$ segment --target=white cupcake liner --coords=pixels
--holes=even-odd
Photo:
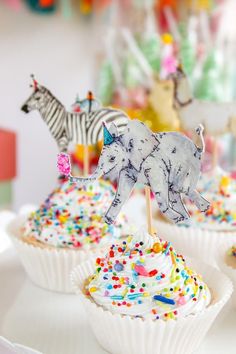
[[[178,252],[186,256],[193,257],[215,266],[217,265],[216,262],[217,254],[219,246],[224,239],[230,239],[235,236],[236,238],[236,232],[220,231],[210,231],[205,229],[190,227],[179,226],[171,224],[166,222],[160,221],[156,221],[155,224],[158,236],[166,240],[170,241]]]
[[[234,287],[234,291],[232,295],[232,304],[235,309],[236,309],[236,267],[235,269],[232,267],[226,264],[225,259],[226,254],[232,245],[236,244],[236,236],[235,236],[230,239],[224,239],[219,246],[217,256],[217,264],[220,269],[221,270],[230,278],[232,282]]]
[[[89,322],[96,337],[101,346],[107,351],[112,354],[189,354],[194,352],[199,346],[220,311],[230,297],[232,290],[232,283],[224,274],[211,266],[193,261],[191,262],[196,270],[202,274],[204,279],[213,293],[214,301],[208,308],[196,315],[191,315],[187,317],[176,320],[165,321],[161,320],[153,321],[149,319],[132,318],[128,316],[123,316],[119,314],[113,314],[97,305],[83,293],[84,280],[94,273],[94,268],[95,260],[89,260],[74,269],[71,275],[72,284],[83,303],[88,315]]]
[[[21,233],[21,228],[27,217],[26,215],[20,215],[10,222],[6,230],[17,250],[23,266],[30,279],[37,285],[48,290],[65,293],[73,293],[70,280],[70,273],[77,265],[92,257],[104,255],[107,249],[106,247],[101,248],[97,248],[93,250],[77,250],[53,248],[43,248],[27,243],[20,239]]]

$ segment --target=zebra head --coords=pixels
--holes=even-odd
[[[47,97],[49,93],[49,91],[43,86],[38,84],[38,83],[34,78],[32,75],[33,83],[33,84],[29,86],[33,87],[33,92],[22,106],[21,109],[23,112],[28,113],[33,110],[38,110],[42,107],[44,106],[47,101]]]

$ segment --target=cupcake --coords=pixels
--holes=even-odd
[[[222,241],[218,248],[217,259],[217,264],[222,271],[232,280],[234,286],[234,290],[232,298],[232,303],[234,308],[236,308],[236,290],[235,292],[236,284],[236,237],[234,236],[227,239],[222,240]]]
[[[228,266],[234,268],[232,269],[236,269],[236,244],[232,246],[231,246],[228,251],[225,255],[225,264]]]
[[[189,205],[189,209],[191,217],[187,225],[191,227],[197,227],[209,230],[220,231],[225,231],[236,232],[236,180],[231,177],[230,174],[218,168],[214,176],[211,174],[204,174],[199,182],[199,189],[206,199],[210,201],[210,208],[204,213],[199,212],[195,206],[191,204]]]
[[[8,229],[17,248],[23,264],[29,276],[37,285],[51,290],[67,292],[71,290],[70,282],[68,278],[72,268],[82,261],[92,256],[96,253],[102,253],[117,238],[123,237],[127,234],[128,225],[126,216],[122,213],[114,225],[108,225],[104,223],[103,218],[104,211],[108,208],[114,195],[114,188],[110,183],[100,180],[82,189],[78,189],[75,184],[66,181],[58,186],[49,196],[39,208],[28,216],[17,218],[10,224]]]
[[[198,189],[201,193],[210,203],[210,207],[205,213],[201,213],[195,206],[188,201],[186,201],[187,208],[191,217],[188,221],[177,225],[173,225],[163,218],[159,218],[157,225],[159,231],[166,238],[172,241],[177,249],[183,250],[187,255],[200,257],[203,261],[215,263],[217,248],[221,241],[222,237],[228,237],[236,234],[236,180],[231,177],[230,174],[218,168],[214,173],[203,174],[199,180]]]
[[[142,231],[124,241],[112,246],[105,258],[98,257],[96,261],[90,260],[79,266],[72,272],[72,282],[84,304],[92,327],[96,337],[103,348],[110,353],[137,353],[150,354],[154,352],[163,354],[182,353],[191,353],[196,350],[218,313],[229,298],[233,288],[227,277],[215,269],[202,264],[194,264],[204,273],[204,279],[186,263],[185,259],[175,251],[170,242],[164,241],[155,236],[151,236]]]

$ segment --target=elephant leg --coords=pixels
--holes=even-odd
[[[182,200],[181,195],[180,193],[172,190],[170,191],[169,192],[169,198],[172,209],[178,212],[182,215],[183,219],[184,220],[185,220],[189,219],[189,215],[186,208],[185,207]]]
[[[183,216],[178,212],[174,210],[170,207],[169,193],[168,188],[168,178],[166,178],[166,176],[165,172],[160,169],[159,173],[158,174],[156,170],[155,172],[155,177],[154,175],[152,179],[152,175],[151,170],[148,174],[148,182],[150,186],[152,191],[155,195],[156,200],[160,210],[166,217],[176,223],[177,223],[183,220]]]
[[[104,218],[105,222],[108,224],[113,224],[115,220],[119,213],[122,207],[128,198],[136,182],[136,178],[135,180],[134,178],[129,176],[128,172],[125,170],[121,170],[119,177],[117,191],[114,199]]]
[[[210,205],[210,203],[204,198],[201,195],[197,190],[190,190],[192,191],[188,191],[186,194],[189,198],[197,207],[201,212],[205,212],[209,209]]]

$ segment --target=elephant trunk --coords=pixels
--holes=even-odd
[[[82,187],[94,182],[101,177],[102,177],[103,173],[102,171],[98,166],[91,176],[87,177],[74,177],[70,175],[69,180],[71,181],[69,182],[75,183],[79,186],[77,187]]]

